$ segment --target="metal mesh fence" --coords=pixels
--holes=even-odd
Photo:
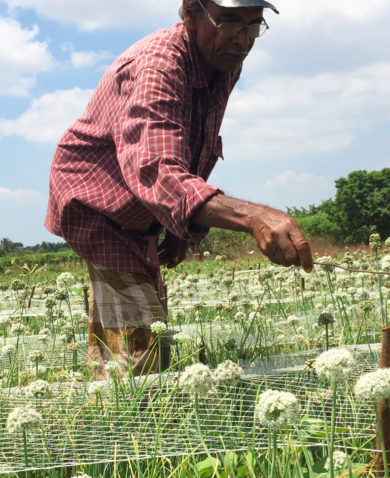
[[[45,399],[31,399],[25,396],[22,388],[3,389],[0,398],[0,446],[3,465],[7,466],[6,470],[19,471],[29,469],[40,469],[150,457],[185,455],[203,451],[201,437],[210,452],[245,449],[266,449],[269,445],[269,431],[256,424],[255,407],[258,394],[268,388],[292,392],[299,398],[300,414],[296,427],[280,435],[279,442],[288,437],[297,445],[312,446],[325,446],[331,411],[331,393],[326,384],[319,384],[313,372],[298,364],[305,358],[296,355],[289,367],[264,374],[260,370],[262,365],[269,368],[269,364],[258,364],[258,373],[248,375],[236,385],[219,387],[210,394],[200,398],[197,422],[194,401],[177,388],[177,377],[173,374],[149,377],[148,381],[137,380],[133,382],[123,381],[107,384],[104,393],[88,394],[87,385],[74,383],[53,386],[53,396]],[[341,385],[337,397],[336,422],[336,442],[345,447],[375,450],[375,416],[372,407],[356,404],[351,385],[360,372],[374,369],[377,358],[375,352],[357,351],[359,365],[350,383]],[[11,435],[6,432],[7,417],[14,407],[32,407],[43,415],[43,427],[27,435],[28,463],[24,454],[22,434]]]

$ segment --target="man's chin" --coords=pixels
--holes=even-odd
[[[239,61],[235,62],[220,62],[215,66],[218,70],[226,73],[231,72],[233,73],[241,70],[243,63],[243,61]]]

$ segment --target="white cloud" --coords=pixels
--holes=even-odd
[[[12,135],[21,136],[30,141],[56,143],[67,128],[72,123],[82,114],[92,94],[92,90],[83,90],[77,87],[70,90],[64,90],[46,94],[37,99],[33,100],[30,107],[19,117],[12,120],[0,119],[0,135],[8,136]]]
[[[165,20],[178,19],[177,12],[180,0],[166,0],[162,1],[148,0],[144,0],[141,2],[131,2],[128,0],[111,0],[108,5],[107,0],[4,0],[10,9],[18,7],[33,9],[40,14],[46,17],[57,21],[61,23],[76,25],[79,29],[90,31],[98,29],[108,29],[118,27],[136,26],[160,22]]]
[[[371,0],[368,2],[365,0],[345,0],[341,1],[317,0],[294,0],[294,3],[289,0],[276,0],[274,2],[281,14],[280,19],[281,22],[295,23],[298,28],[304,28],[311,24],[318,19],[322,19],[331,16],[335,18],[343,17],[353,21],[366,21],[368,17],[380,16],[385,9],[389,8],[388,0]]]
[[[224,139],[226,157],[234,159],[249,158],[261,160],[307,154],[339,151],[350,145],[361,131],[372,128],[381,123],[390,121],[390,63],[381,63],[346,72],[325,73],[314,76],[263,76],[260,81],[248,84],[246,90],[233,90],[222,132]]]
[[[0,188],[0,204],[8,203],[12,203],[20,205],[30,205],[34,203],[38,203],[42,201],[43,197],[42,193],[33,190],[19,189],[15,189],[13,190],[1,187]]]
[[[154,0],[143,0],[143,2],[129,2],[129,0],[111,0],[108,6],[107,0],[4,0],[9,8],[29,8],[48,18],[64,23],[75,25],[82,30],[106,29],[120,27],[136,26],[140,24],[156,24],[177,19],[177,10],[181,0],[166,0],[158,2]],[[388,0],[343,0],[343,2],[324,0],[294,0],[274,0],[275,4],[281,13],[278,22],[287,23],[298,29],[307,26],[320,19],[332,17],[337,20],[341,17],[354,21],[364,21],[369,17],[380,16],[385,8],[388,8]]]
[[[291,170],[287,170],[266,181],[262,190],[262,195],[268,204],[285,210],[285,206],[307,207],[312,204],[320,204],[321,202],[334,196],[335,192],[334,179],[319,176],[309,173],[297,173]],[[291,203],[293,197],[294,204]]]
[[[85,51],[75,51],[71,52],[70,57],[72,64],[76,67],[91,67],[97,64],[102,60],[108,59],[111,55],[106,51],[100,51],[96,52],[91,50],[87,50]]]
[[[264,204],[284,210],[288,207],[307,207],[312,204],[319,204],[323,201],[333,197],[336,193],[334,182],[335,178],[331,167],[325,175],[308,172],[300,172],[293,169],[297,164],[293,163],[280,173],[272,175],[266,168],[254,163],[250,164],[244,161],[240,168],[227,161],[224,165],[220,163],[210,177],[210,184],[220,187],[227,195],[260,204]],[[303,166],[299,163],[298,167]]]
[[[36,25],[30,29],[25,29],[16,21],[11,18],[0,18],[0,94],[5,95],[22,96],[27,95],[31,87],[34,86],[36,75],[41,72],[49,70],[53,64],[53,59],[45,42],[41,42],[36,39],[39,33],[39,29]]]

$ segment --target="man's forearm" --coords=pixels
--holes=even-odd
[[[250,218],[256,205],[249,202],[237,199],[221,194],[216,194],[206,201],[202,207],[196,212],[192,218],[192,223],[208,228],[213,227],[232,230],[236,231],[251,232],[250,222]]]
[[[214,227],[251,233],[255,238],[260,249],[273,262],[286,266],[295,265],[301,265],[307,271],[312,271],[313,263],[310,248],[306,239],[295,220],[282,211],[262,205],[255,204],[226,196],[218,193],[205,202],[192,218],[192,223],[205,227]]]

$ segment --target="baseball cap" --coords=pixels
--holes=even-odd
[[[229,8],[240,7],[259,7],[268,8],[272,9],[275,13],[280,14],[276,7],[267,1],[263,0],[210,0],[220,6]]]

